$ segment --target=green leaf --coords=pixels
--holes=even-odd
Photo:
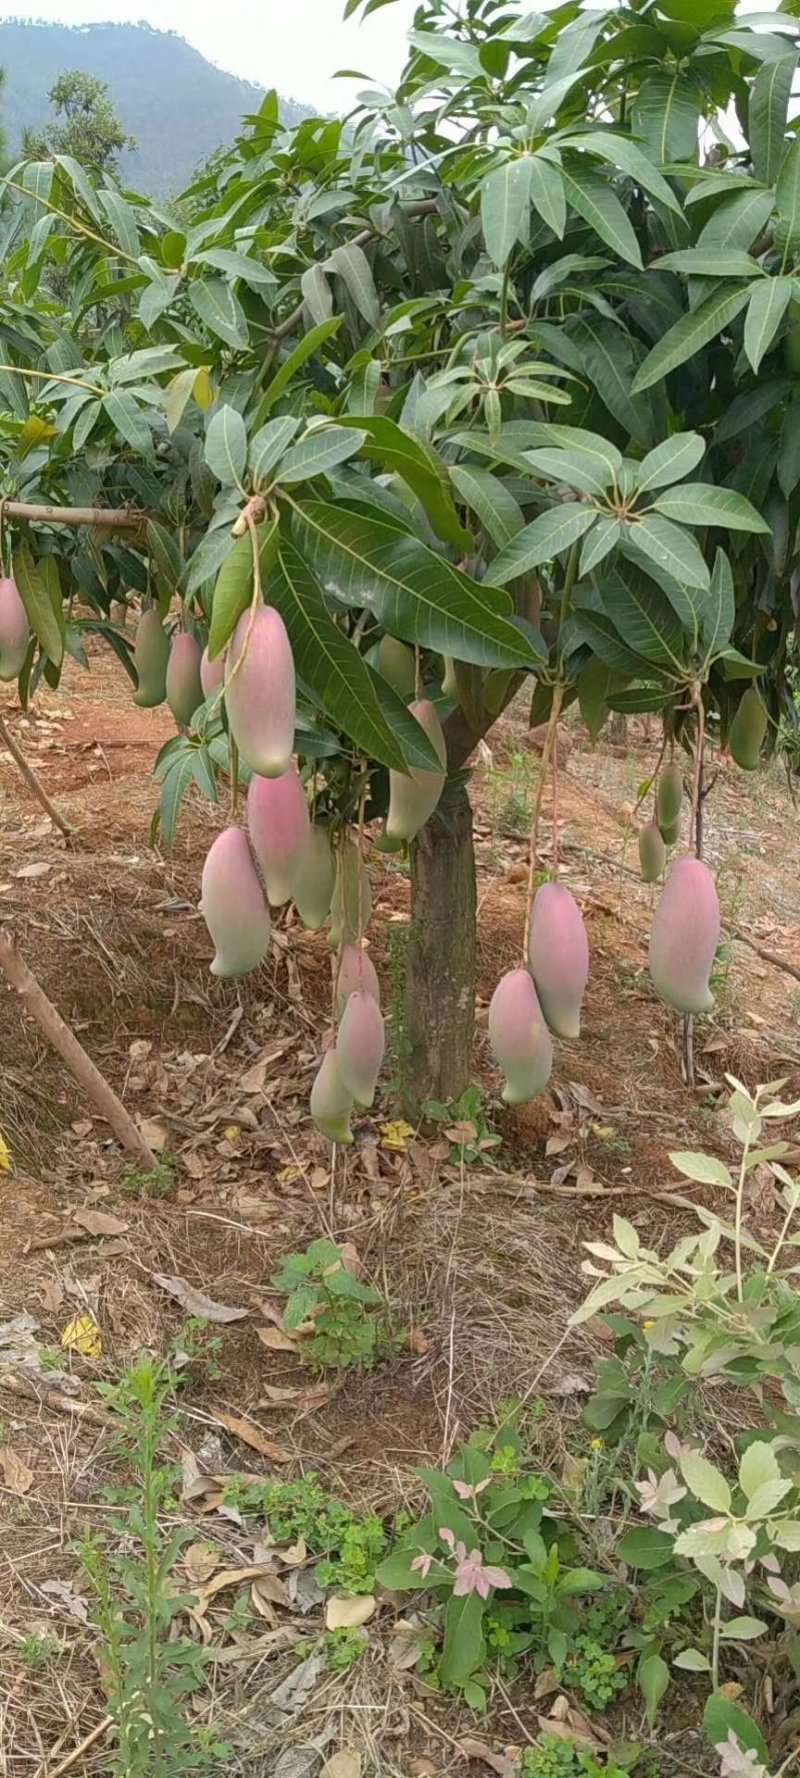
[[[628,526],[627,541],[630,548],[645,567],[654,563],[679,582],[705,591],[709,585],[709,572],[695,539],[661,513],[651,509],[643,518]]]
[[[299,442],[286,452],[279,465],[278,479],[282,485],[290,486],[322,474],[353,456],[360,448],[367,436],[366,432],[331,424],[309,430]]]
[[[800,137],[795,136],[782,161],[775,191],[775,203],[778,215],[787,226],[791,242],[800,228]]]
[[[167,850],[171,849],[174,840],[177,821],[183,799],[189,786],[194,780],[194,748],[187,745],[187,751],[180,755],[165,777],[163,783],[158,814],[164,843]]]
[[[721,648],[728,643],[735,620],[735,592],[730,564],[724,551],[717,549],[708,595],[703,615],[703,633],[709,659],[713,659]]]
[[[570,329],[570,338],[579,350],[584,374],[588,374],[609,413],[640,443],[649,444],[654,432],[652,397],[631,394],[634,379],[645,354],[642,346],[613,322],[585,314]]]
[[[623,560],[618,560],[609,572],[601,577],[600,591],[604,608],[626,644],[650,664],[680,672],[684,645],[682,626],[666,596],[638,568]]]
[[[169,430],[173,434],[180,423],[187,405],[192,395],[198,372],[195,366],[190,366],[180,372],[173,378],[165,395],[164,410]]]
[[[486,579],[491,586],[501,586],[536,567],[557,558],[593,525],[598,515],[597,508],[579,504],[567,504],[545,511],[523,529],[488,567]]]
[[[136,222],[136,213],[114,188],[100,188],[97,192],[97,196],[111,225],[114,235],[126,254],[135,259],[139,256],[141,249]]]
[[[677,214],[682,215],[681,205],[665,178],[659,173],[648,156],[631,138],[600,128],[592,132],[565,138],[560,145],[565,148],[574,148],[602,158],[626,174],[654,199]]]
[[[800,398],[794,398],[788,406],[783,419],[780,434],[777,459],[777,477],[781,490],[788,499],[800,481]]]
[[[186,564],[172,532],[156,521],[149,520],[146,529],[146,536],[149,556],[155,564],[157,572],[172,592],[177,592],[181,587],[186,573]]]
[[[503,482],[489,471],[475,466],[462,464],[450,467],[450,478],[460,498],[476,515],[487,534],[498,548],[502,548],[523,528],[524,522],[522,511],[513,495]]]
[[[771,216],[773,207],[772,193],[758,190],[739,192],[725,199],[716,207],[712,216],[699,235],[697,246],[706,252],[712,249],[724,252],[749,249],[760,234]]]
[[[253,547],[250,531],[237,541],[223,562],[218,574],[214,590],[208,645],[209,661],[215,660],[226,646],[235,629],[239,619],[249,606],[253,591]],[[278,545],[278,521],[274,517],[270,522],[258,528],[259,554],[262,576],[266,577],[272,569]]]
[[[722,287],[674,324],[648,354],[634,381],[633,389],[635,393],[661,381],[674,370],[691,358],[720,333],[744,307],[750,296],[750,286],[735,290]]]
[[[57,667],[61,666],[64,650],[63,620],[56,616],[49,589],[40,564],[36,563],[27,544],[22,542],[13,554],[13,575],[32,630],[48,659]]]
[[[700,116],[700,104],[697,90],[684,68],[680,66],[674,73],[658,72],[647,74],[641,85],[632,110],[633,130],[652,160],[658,164],[697,160]]]
[[[484,1602],[475,1591],[459,1597],[451,1596],[446,1609],[443,1649],[439,1664],[439,1676],[444,1686],[451,1687],[460,1685],[481,1666],[484,1653],[483,1624]]]
[[[154,456],[152,434],[146,417],[130,390],[113,390],[105,397],[102,406],[117,431],[133,450],[146,457]]]
[[[670,1684],[670,1671],[668,1665],[657,1652],[646,1657],[641,1663],[638,1670],[638,1682],[646,1707],[646,1718],[651,1729],[656,1719],[659,1704]]]
[[[652,672],[652,665],[623,641],[615,625],[606,612],[587,606],[577,605],[574,614],[575,637],[579,641],[586,641],[598,657],[612,669],[630,679]]]
[[[526,634],[511,621],[511,600],[484,582],[479,585],[412,537],[372,517],[311,500],[294,510],[293,529],[298,545],[324,583],[334,585],[338,595],[372,611],[390,633],[404,640],[479,666],[520,667],[529,670],[541,664],[541,657]]]
[[[717,1158],[700,1152],[688,1151],[672,1151],[669,1155],[671,1162],[682,1175],[698,1183],[727,1187],[732,1187],[732,1175],[726,1164]]]
[[[486,79],[477,47],[445,34],[413,30],[408,33],[408,40],[412,47],[429,59],[449,70],[473,78]]]
[[[579,705],[582,718],[592,741],[596,741],[605,723],[608,713],[607,695],[611,681],[611,669],[598,658],[593,658],[580,674],[577,681]],[[615,1408],[611,1418],[615,1418],[619,1405],[615,1397]]]
[[[247,464],[248,449],[247,432],[244,420],[239,412],[229,405],[224,405],[215,412],[209,422],[204,445],[205,461],[223,487],[236,487],[241,490]]]
[[[680,1467],[683,1478],[695,1499],[707,1506],[716,1514],[728,1514],[731,1509],[731,1493],[730,1488],[722,1472],[700,1453],[689,1451],[683,1453],[680,1459]]]
[[[192,256],[192,263],[206,264],[215,269],[223,271],[230,277],[240,279],[257,291],[270,287],[277,287],[277,279],[274,272],[249,254],[222,248],[215,248],[201,251]]]
[[[768,1626],[762,1621],[751,1616],[743,1615],[728,1620],[723,1623],[722,1640],[747,1641],[756,1639],[767,1632]]]
[[[707,1656],[697,1649],[687,1648],[674,1657],[673,1665],[679,1669],[694,1672],[711,1672],[711,1665]]]
[[[324,269],[333,271],[341,277],[358,311],[371,327],[377,327],[380,319],[380,305],[370,264],[362,248],[354,244],[336,247],[324,263]]]
[[[559,168],[538,154],[530,159],[530,202],[546,225],[561,240],[566,229],[567,209],[564,187]]]
[[[705,455],[706,445],[704,438],[696,432],[681,432],[673,435],[648,453],[637,470],[637,488],[642,492],[667,486],[679,481],[697,467]]]
[[[689,276],[710,277],[763,278],[761,266],[744,252],[731,250],[726,252],[710,247],[706,248],[695,247],[666,254],[658,260],[658,269],[684,272]]]
[[[319,584],[305,561],[289,543],[282,542],[269,579],[269,601],[279,611],[287,630],[298,674],[318,700],[323,711],[359,747],[388,767],[404,771],[407,761],[396,732],[384,716],[370,672],[357,649],[330,618]]]
[[[300,420],[292,415],[281,415],[263,425],[250,441],[248,456],[249,466],[254,482],[257,487],[271,479],[271,472],[279,462],[299,430]]]
[[[728,1698],[715,1692],[707,1700],[703,1715],[703,1726],[708,1743],[713,1747],[726,1741],[731,1729],[744,1752],[752,1748],[760,1759],[766,1766],[770,1763],[767,1745],[759,1728],[745,1710]]]
[[[764,64],[759,70],[750,88],[748,106],[749,142],[755,177],[770,187],[775,183],[785,151],[785,137],[789,103],[797,57],[791,53]]]
[[[623,457],[618,448],[605,437],[589,430],[556,422],[551,422],[525,424],[526,447],[535,448],[553,446],[566,449],[575,448],[593,458],[608,471],[605,482],[611,482],[622,467]],[[503,429],[503,437],[513,437],[513,424]],[[518,464],[524,469],[528,458],[523,454]],[[465,442],[470,435],[462,435]]]
[[[605,494],[610,480],[606,465],[598,465],[596,458],[588,453],[582,452],[579,447],[536,449],[526,452],[526,458],[533,470],[548,481],[566,484],[583,492],[600,495]]]
[[[794,293],[794,283],[792,277],[776,277],[760,281],[751,296],[745,321],[744,336],[745,352],[754,372],[758,373],[762,359],[772,344],[785,311]]]
[[[422,440],[411,435],[386,416],[346,416],[341,424],[361,429],[366,437],[360,448],[362,456],[378,462],[404,480],[419,500],[435,532],[457,549],[468,552],[472,540],[461,524],[455,507],[446,473],[435,451]]]
[[[618,544],[624,527],[618,520],[601,516],[584,540],[581,552],[579,568],[579,578],[584,579]]]
[[[673,1560],[673,1539],[669,1534],[652,1527],[637,1527],[621,1536],[616,1545],[616,1551],[619,1557],[631,1567],[643,1571],[651,1571],[665,1566]]]
[[[742,1455],[739,1467],[739,1479],[741,1487],[749,1502],[760,1488],[765,1484],[781,1480],[780,1469],[775,1451],[771,1443],[761,1440],[754,1440]]]
[[[618,257],[641,269],[642,262],[639,244],[629,219],[618,198],[602,178],[581,164],[577,159],[562,165],[562,176],[568,202]]]
[[[486,249],[494,264],[500,269],[504,267],[515,243],[520,237],[527,220],[531,198],[532,160],[526,155],[509,160],[489,174],[481,186],[481,218]]]
[[[189,300],[199,318],[212,333],[231,347],[242,349],[248,345],[249,335],[246,315],[228,283],[221,279],[193,280],[189,287]]]
[[[770,527],[747,499],[730,488],[700,482],[679,484],[665,489],[654,502],[654,508],[682,525],[715,526],[730,529],[768,534]]]
[[[321,266],[314,264],[302,274],[300,282],[302,295],[314,323],[323,324],[331,318],[333,311],[333,298],[329,283]]]
[[[296,373],[318,348],[337,332],[341,325],[341,317],[335,316],[329,320],[323,321],[309,331],[298,343],[280,367],[266,389],[257,408],[257,425],[263,424],[275,403],[292,381]]]

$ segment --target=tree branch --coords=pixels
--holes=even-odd
[[[144,528],[148,521],[147,513],[129,508],[116,510],[103,508],[50,506],[9,500],[2,503],[5,518],[68,526],[87,526],[100,529],[119,530],[139,530]]]

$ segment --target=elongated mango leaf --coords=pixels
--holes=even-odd
[[[366,439],[366,432],[331,424],[313,429],[287,451],[280,462],[279,479],[282,484],[290,486],[317,476],[346,461],[357,452]]]
[[[248,446],[245,422],[240,413],[227,403],[217,410],[209,421],[204,448],[205,459],[209,467],[223,486],[240,487],[247,465]]]
[[[700,482],[682,484],[667,488],[659,494],[654,503],[654,508],[683,525],[716,526],[729,529],[769,534],[770,526],[745,497],[730,488]]]
[[[380,317],[380,306],[371,267],[363,248],[355,244],[337,246],[325,262],[324,269],[332,271],[341,277],[358,311],[371,327],[377,327]]]
[[[663,176],[653,164],[649,157],[631,138],[603,128],[565,138],[559,145],[564,148],[573,148],[604,160],[628,175],[645,191],[660,203],[677,214],[682,215],[680,202]]]
[[[39,564],[35,561],[27,544],[22,542],[13,554],[13,576],[25,609],[29,624],[43,651],[55,667],[60,667],[63,658],[64,648],[63,620],[57,617],[47,584]]]
[[[763,273],[757,262],[741,250],[694,247],[665,254],[658,261],[659,269],[681,272],[695,277],[738,278],[763,278]]]
[[[794,73],[797,63],[796,54],[787,54],[763,65],[759,70],[750,89],[748,111],[750,149],[755,177],[767,186],[774,185],[784,155],[787,118]]]
[[[707,252],[713,250],[723,252],[749,249],[760,234],[770,217],[773,209],[773,194],[757,189],[737,193],[724,199],[716,208],[712,216],[699,235],[697,245],[700,250]]]
[[[250,530],[238,540],[222,562],[214,590],[208,646],[209,661],[215,660],[228,643],[239,619],[249,606],[253,591],[253,545]],[[266,579],[272,569],[278,545],[278,520],[274,518],[258,528],[259,554],[262,580]]]
[[[788,276],[760,280],[751,296],[745,321],[744,336],[745,352],[754,372],[758,372],[762,359],[771,346],[786,309],[794,293],[794,280]]]
[[[341,425],[358,429],[366,436],[360,447],[360,454],[399,475],[413,491],[423,507],[434,531],[445,541],[466,552],[470,549],[471,539],[460,523],[445,471],[435,451],[422,440],[411,435],[386,416],[348,416],[342,416]]]
[[[637,472],[637,486],[641,492],[661,488],[679,481],[699,465],[705,454],[706,446],[704,438],[696,432],[682,432],[674,435],[657,446],[647,454]]]
[[[673,72],[655,72],[646,76],[641,85],[632,112],[634,133],[657,165],[675,162],[696,161],[698,157],[700,106],[698,90],[682,66]]]
[[[230,346],[241,349],[248,345],[249,335],[247,320],[243,309],[229,284],[221,278],[202,280],[193,280],[189,286],[189,299],[198,317],[211,332]]]
[[[580,538],[595,522],[598,516],[598,507],[570,503],[553,508],[542,513],[520,532],[489,566],[486,578],[492,586],[501,586],[544,563],[554,560]]]
[[[601,577],[600,591],[604,609],[626,644],[655,667],[682,674],[685,651],[684,632],[676,614],[661,590],[645,575],[628,562],[620,561],[612,571]]]
[[[569,448],[537,449],[526,452],[527,460],[537,474],[552,482],[564,483],[589,494],[603,495],[608,488],[610,479],[605,465],[598,466],[596,458],[576,447]]]
[[[258,405],[256,416],[256,425],[261,426],[280,396],[293,380],[297,372],[316,350],[337,332],[341,325],[341,316],[333,316],[328,320],[322,321],[306,333],[285,360],[271,380]]]
[[[655,432],[653,396],[632,394],[632,384],[646,353],[640,343],[615,323],[597,316],[584,314],[570,329],[570,339],[577,346],[583,369],[594,385],[601,400],[612,416],[639,443],[650,444]]]
[[[294,415],[280,415],[260,428],[249,442],[248,460],[254,483],[258,487],[271,478],[271,472],[279,462],[295,437],[301,423]]]
[[[390,633],[404,640],[480,666],[508,666],[532,669],[541,663],[541,656],[527,635],[513,623],[510,597],[485,583],[478,584],[427,548],[424,544],[375,518],[312,500],[294,508],[293,531],[297,544],[323,583],[334,587],[338,595],[372,611]]]
[[[605,181],[576,157],[562,164],[562,176],[567,199],[571,207],[618,256],[638,268],[642,267],[641,252],[638,241],[628,217],[619,200]]]
[[[723,550],[718,549],[716,555],[703,618],[703,634],[709,660],[713,660],[729,642],[735,620],[735,589],[729,560]]]
[[[531,157],[524,155],[509,160],[489,174],[481,185],[481,218],[486,249],[494,264],[500,269],[505,266],[515,242],[520,238],[530,208],[532,168]]]
[[[566,226],[567,208],[564,186],[559,167],[538,154],[530,159],[530,200],[534,209],[559,240],[563,238]]]
[[[698,545],[693,536],[660,512],[651,509],[643,518],[627,526],[626,542],[645,567],[652,563],[661,568],[679,583],[705,590],[709,584],[709,572]]]
[[[476,515],[487,534],[498,548],[504,547],[517,532],[523,528],[525,518],[512,492],[491,472],[473,465],[455,465],[450,470],[450,478],[460,498]]]
[[[633,386],[633,393],[645,389],[660,381],[699,351],[720,333],[740,312],[748,301],[751,293],[749,286],[732,290],[723,287],[713,293],[693,311],[685,315],[669,330],[648,355],[636,376]]]
[[[403,771],[408,761],[396,729],[383,713],[371,673],[353,643],[336,626],[327,609],[319,584],[309,565],[284,538],[269,577],[268,601],[279,611],[287,630],[297,670],[325,713],[359,747],[388,767]]]
[[[586,642],[592,649],[595,655],[608,666],[628,679],[642,677],[652,673],[652,663],[643,656],[636,653],[623,639],[615,625],[605,611],[587,603],[577,605],[574,610],[572,622],[572,632],[576,642]]]

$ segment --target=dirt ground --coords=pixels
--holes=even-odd
[[[0,921],[155,1146],[175,1157],[174,1177],[163,1195],[143,1195],[119,1150],[6,987],[0,987],[0,1127],[13,1159],[0,1188],[0,1778],[51,1778],[73,1754],[72,1773],[103,1773],[104,1698],[78,1545],[108,1512],[98,1497],[115,1468],[96,1384],[115,1377],[144,1348],[163,1355],[179,1337],[188,1314],[155,1274],[244,1311],[240,1319],[215,1328],[215,1363],[192,1365],[172,1454],[206,1476],[273,1473],[277,1445],[282,1475],[314,1471],[342,1500],[388,1513],[416,1494],[415,1465],[446,1460],[458,1442],[512,1394],[543,1401],[542,1453],[557,1463],[581,1445],[580,1404],[597,1341],[585,1329],[565,1336],[568,1314],[584,1292],[580,1242],[605,1234],[618,1207],[658,1246],[682,1220],[667,1150],[699,1145],[725,1155],[731,1147],[718,1101],[727,1071],[752,1084],[786,1074],[798,1094],[800,980],[755,953],[753,943],[800,972],[800,829],[786,777],[776,764],[748,778],[722,762],[706,807],[706,854],[717,872],[729,947],[716,984],[718,1011],[697,1028],[695,1091],[682,1080],[680,1027],[647,988],[646,945],[653,892],[639,882],[631,811],[657,757],[656,731],[634,722],[627,747],[590,746],[578,720],[567,719],[557,807],[561,872],[588,920],[592,966],[581,1041],[560,1047],[550,1090],[531,1107],[502,1108],[485,1041],[486,1005],[499,974],[518,959],[526,899],[524,827],[538,766],[520,714],[504,720],[472,782],[479,855],[481,972],[476,1070],[501,1144],[478,1166],[451,1164],[449,1143],[431,1126],[397,1135],[398,1106],[389,1092],[335,1163],[308,1117],[308,1095],[326,1024],[331,972],[325,937],[285,922],[259,975],[237,985],[209,976],[210,944],[197,907],[202,856],[224,816],[191,793],[171,855],[148,846],[155,752],[173,730],[168,713],[136,709],[121,668],[98,648],[88,675],[70,663],[58,693],[43,690],[26,718],[4,687],[0,712],[76,834],[68,849],[0,750]],[[222,1590],[209,1608],[215,1721],[231,1744],[230,1772],[300,1778],[297,1750],[312,1740],[317,1754],[356,1746],[367,1778],[435,1778],[468,1769],[462,1743],[471,1715],[433,1697],[391,1662],[391,1609],[378,1612],[366,1656],[350,1674],[325,1676],[297,1718],[278,1720],[269,1696],[294,1663],[295,1633],[275,1611],[228,1625],[233,1596]],[[269,1281],[281,1257],[322,1234],[355,1245],[366,1274],[385,1289],[405,1338],[397,1355],[372,1373],[314,1394],[295,1354],[264,1342],[282,1303]],[[397,986],[408,900],[408,873],[376,855],[373,952],[388,1005]],[[254,1538],[214,1507],[212,1483],[187,1490],[175,1511],[217,1546],[221,1569],[253,1566]],[[482,1739],[511,1747],[536,1732],[538,1703],[523,1692],[496,1696]],[[98,1325],[102,1351],[87,1356],[61,1346],[66,1324],[89,1310]],[[674,1772],[702,1771],[706,1755],[683,1737],[674,1756],[668,1727],[658,1741]],[[42,1665],[30,1659],[30,1636],[49,1640]],[[641,1727],[635,1700],[624,1729]]]

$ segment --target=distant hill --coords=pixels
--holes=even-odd
[[[61,71],[78,70],[94,75],[107,84],[125,131],[137,139],[139,149],[120,157],[122,179],[148,194],[164,196],[186,186],[199,163],[238,132],[242,117],[258,108],[265,90],[216,68],[177,34],[158,31],[145,24],[97,24],[73,27],[17,19],[0,23],[0,65],[7,75],[0,97],[0,120],[12,155],[18,150],[25,126],[41,127],[50,115],[47,95]],[[281,100],[283,121],[292,125],[313,112],[293,100]]]

